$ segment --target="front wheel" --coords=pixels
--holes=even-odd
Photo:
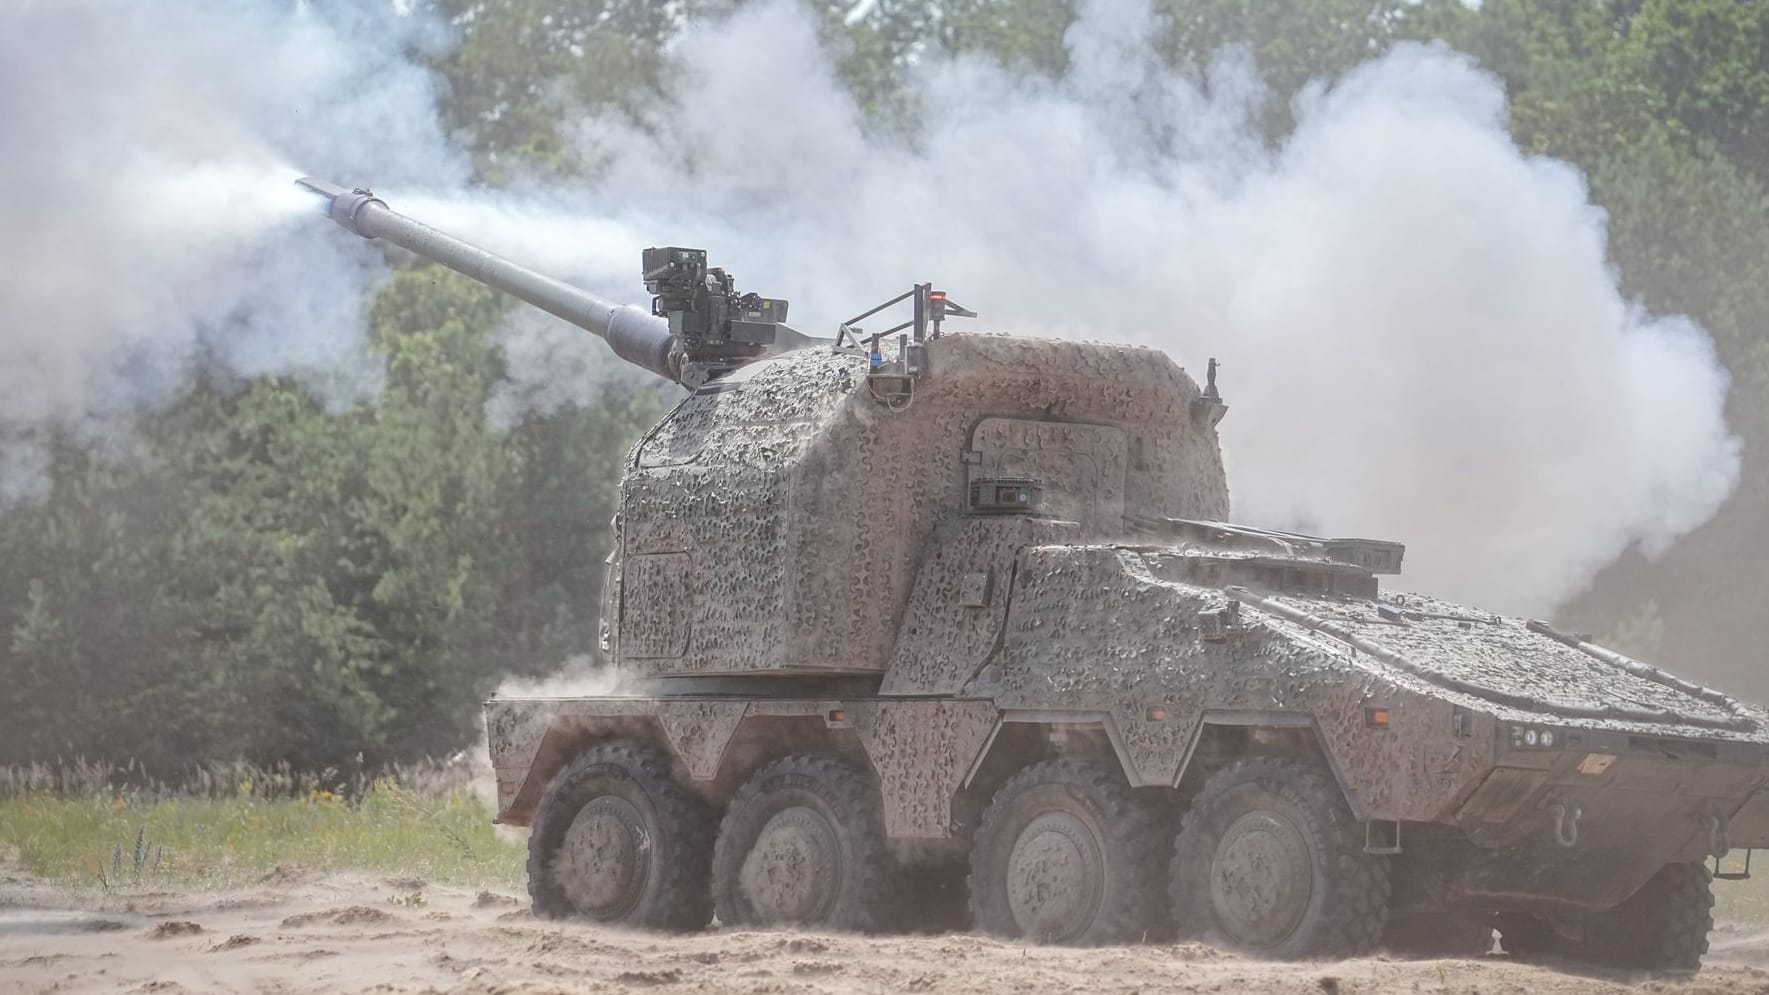
[[[667,760],[653,751],[617,743],[593,747],[573,760],[553,778],[542,798],[531,827],[528,865],[529,887],[535,914],[550,918],[576,917],[640,928],[688,932],[706,927],[711,917],[708,871],[710,819],[702,806],[673,779]]]
[[[1091,945],[1134,942],[1167,932],[1159,887],[1161,837],[1150,814],[1132,798],[1115,773],[1075,761],[1059,760],[1033,764],[1010,779],[994,796],[973,842],[970,877],[972,919],[976,928],[991,935],[1059,944]]]
[[[1272,959],[1342,958],[1366,954],[1378,945],[1386,922],[1389,887],[1386,861],[1363,852],[1364,838],[1335,781],[1317,766],[1292,760],[1254,759],[1237,762],[1211,776],[1184,816],[1170,870],[1170,896],[1181,937]]]
[[[1671,863],[1660,869],[1640,890],[1616,907],[1588,918],[1583,941],[1573,955],[1593,965],[1633,970],[1679,974],[1696,972],[1709,945],[1709,934],[1713,926],[1711,876],[1707,867],[1699,863]]]

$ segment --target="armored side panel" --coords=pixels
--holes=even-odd
[[[1210,550],[1063,543],[1025,546],[1015,568],[1015,592],[997,652],[960,694],[992,700],[1010,721],[1094,722],[1106,730],[1134,786],[1178,786],[1204,726],[1307,729],[1360,819],[1454,825],[1474,844],[1438,870],[1447,888],[1466,901],[1605,909],[1627,897],[1661,866],[1764,841],[1769,717],[1759,709],[1532,623],[1413,595],[1348,596],[1331,591],[1336,565],[1294,557],[1271,561]]]
[[[1121,534],[1127,507],[1141,515],[1216,518],[1227,514],[1227,492],[1214,428],[1185,414],[1201,391],[1164,353],[1140,347],[992,336],[948,335],[929,343],[930,374],[901,411],[868,395],[865,359],[810,349],[751,365],[693,393],[636,448],[624,487],[618,609],[610,627],[612,652],[627,673],[645,678],[692,675],[881,673],[890,659],[905,604],[936,529],[967,514],[972,483],[985,478],[1035,478],[1049,517],[1075,522],[1092,536]]]

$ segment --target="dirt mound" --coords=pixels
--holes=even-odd
[[[71,993],[180,992],[193,983],[190,945],[165,941],[212,933],[228,938],[209,946],[199,991],[276,991],[290,995],[359,991],[404,995],[426,992],[538,995],[592,990],[614,993],[793,993],[1025,991],[1081,995],[1280,993],[1287,995],[1376,995],[1392,991],[1458,995],[1613,995],[1628,991],[1696,995],[1759,995],[1769,987],[1769,934],[1758,928],[1721,928],[1709,966],[1690,983],[1674,985],[1642,978],[1580,976],[1513,963],[1498,955],[1476,960],[1401,961],[1380,957],[1329,964],[1261,964],[1194,944],[1076,950],[1027,946],[968,935],[865,937],[741,931],[665,936],[532,919],[505,896],[425,884],[426,912],[403,916],[361,902],[385,901],[389,883],[378,877],[329,876],[306,879],[300,885],[185,896],[203,922],[170,918],[151,927],[100,935],[67,926],[75,914],[32,909],[0,885],[0,908],[57,927],[0,933],[0,975],[16,988]],[[56,894],[61,904],[98,903],[78,916],[86,921],[128,897]]]
[[[393,918],[391,914],[382,910],[364,906],[351,906],[349,907],[302,913],[285,917],[280,924],[285,928],[298,928],[319,924],[344,925],[356,925],[387,922]]]
[[[259,883],[267,885],[287,887],[297,885],[312,879],[315,874],[296,865],[283,865],[279,864],[259,878]]]

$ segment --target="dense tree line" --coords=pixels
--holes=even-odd
[[[193,384],[172,407],[143,418],[135,450],[126,459],[104,458],[70,441],[55,446],[52,494],[0,521],[0,611],[10,638],[0,645],[2,744],[8,759],[67,757],[135,758],[159,770],[190,758],[239,756],[306,767],[366,765],[453,750],[474,736],[475,707],[503,674],[529,675],[591,650],[614,489],[625,448],[660,409],[656,393],[614,382],[589,406],[530,417],[506,431],[487,421],[485,407],[502,374],[491,338],[506,305],[479,285],[433,266],[414,266],[399,271],[373,304],[371,344],[386,359],[387,383],[372,403],[333,413],[292,382],[267,378],[247,385]]]
[[[532,674],[591,651],[613,489],[625,449],[660,410],[660,394],[615,378],[588,404],[494,426],[484,412],[504,373],[495,335],[509,303],[445,271],[405,262],[372,304],[370,340],[388,375],[376,399],[336,412],[289,380],[194,381],[170,406],[143,417],[124,455],[70,436],[53,439],[52,494],[0,517],[0,763],[73,756],[139,759],[159,769],[210,756],[318,765],[372,764],[459,748],[473,737],[477,702],[506,674]],[[1276,4],[1246,0],[1157,0],[1167,58],[1200,69],[1226,44],[1248,45],[1272,89],[1265,119],[1271,141],[1283,139],[1293,93],[1407,39],[1439,39],[1471,55],[1506,82],[1515,137],[1524,148],[1578,163],[1610,218],[1611,251],[1628,293],[1655,311],[1692,313],[1710,330],[1735,381],[1729,416],[1747,443],[1745,480],[1718,518],[1655,562],[1633,554],[1609,569],[1567,617],[1696,673],[1729,673],[1741,691],[1769,694],[1769,673],[1753,680],[1702,662],[1756,652],[1756,596],[1769,583],[1769,368],[1769,5],[1738,0],[1487,0],[1474,10],[1454,0],[1329,0]],[[447,84],[441,110],[489,184],[541,171],[584,172],[559,124],[585,109],[639,107],[658,91],[666,44],[684,17],[729,4],[688,0],[429,0],[458,30],[457,45],[435,63]],[[906,113],[904,78],[931,52],[982,52],[1030,74],[1061,73],[1076,0],[877,0],[856,20],[852,0],[813,0],[858,102],[885,129]]]

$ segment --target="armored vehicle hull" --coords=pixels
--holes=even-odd
[[[1769,843],[1769,714],[1547,626],[1379,588],[1404,555],[1398,543],[1292,535],[1232,526],[1216,428],[1225,409],[1210,368],[1204,388],[1162,352],[1118,345],[940,333],[943,319],[970,315],[926,284],[843,325],[835,341],[815,344],[782,324],[787,302],[741,294],[697,249],[648,249],[644,259],[653,313],[608,304],[402,217],[370,194],[306,180],[338,223],[457,268],[609,339],[618,356],[688,386],[691,394],[635,447],[626,467],[603,608],[603,656],[622,681],[620,696],[489,701],[485,713],[502,823],[530,827],[530,889],[537,912],[660,929],[794,923],[822,929],[972,928],[1008,937],[1086,945],[1182,936],[1270,957],[1346,957],[1376,948],[1472,955],[1499,938],[1506,952],[1657,971],[1695,970],[1711,929],[1710,858]],[[853,325],[901,302],[913,306],[913,321],[866,337]]]
[[[1500,930],[1506,949],[1650,969],[1691,970],[1706,947],[1709,857],[1769,840],[1769,739],[1763,712],[1538,623],[1380,589],[1371,570],[1397,567],[1390,545],[1277,534],[1218,523],[1228,503],[1203,391],[1161,354],[1127,347],[954,335],[929,343],[930,375],[905,413],[870,398],[863,360],[819,351],[772,358],[686,400],[631,456],[606,609],[607,651],[629,681],[626,697],[491,701],[486,712],[503,822],[538,825],[535,875],[577,874],[571,834],[547,824],[549,788],[594,750],[613,744],[652,756],[715,844],[692,875],[727,920],[881,929],[906,907],[891,883],[970,891],[951,919],[1001,934],[1070,942],[1128,941],[1175,932],[1270,956],[1349,956],[1381,944],[1433,952],[1477,952]],[[840,843],[853,829],[810,786],[778,810],[819,829],[744,815],[778,763],[831,763],[831,779],[860,794],[877,871],[863,915],[837,901],[859,855]],[[976,486],[1035,480],[1041,505],[1015,514],[977,505]]]

